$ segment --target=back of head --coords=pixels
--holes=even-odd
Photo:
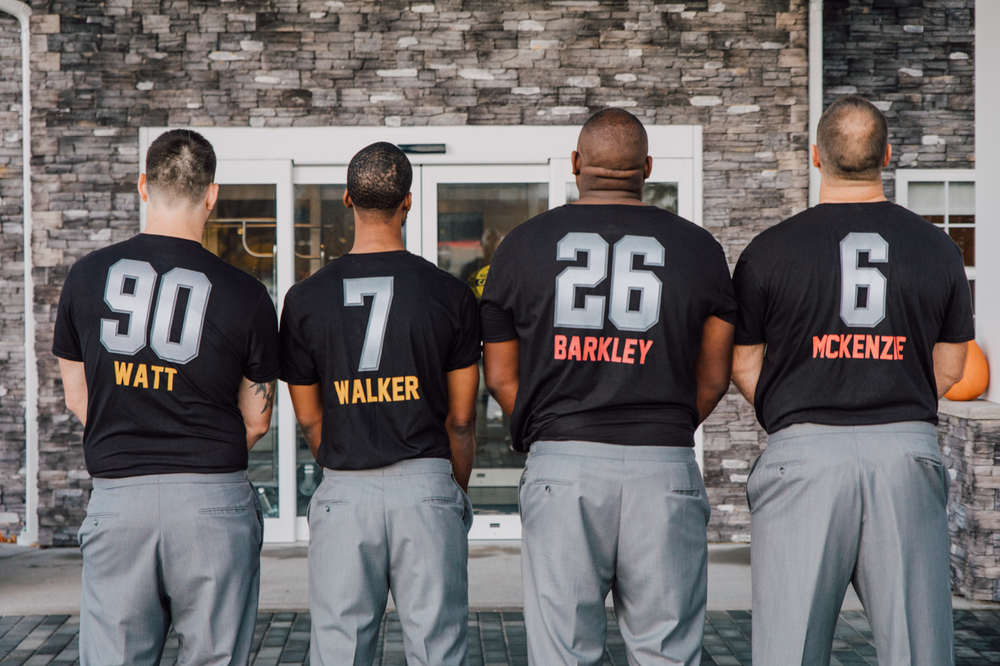
[[[350,162],[347,175],[347,191],[355,208],[365,211],[377,211],[389,214],[397,210],[403,202],[409,192],[412,181],[412,167],[406,155],[395,145],[385,142],[380,142],[368,146],[357,153]]]
[[[216,157],[212,146],[200,133],[184,129],[175,129],[160,135],[148,148],[146,158],[146,185],[149,196],[155,203],[171,208],[183,205],[189,207],[199,204],[204,198],[208,188],[214,181],[216,165]]]
[[[581,159],[581,175],[586,190],[614,190],[641,191],[644,178],[643,170],[648,152],[648,136],[642,124],[632,113],[616,108],[609,108],[596,113],[586,122],[581,131],[577,149]]]
[[[824,112],[817,127],[817,145],[823,170],[833,176],[844,180],[859,181],[879,181],[888,143],[888,129],[887,122],[882,112],[860,95],[853,94],[837,99]]]

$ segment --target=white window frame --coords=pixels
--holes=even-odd
[[[896,203],[909,209],[908,195],[910,183],[919,182],[970,183],[976,183],[975,169],[897,169],[895,173]],[[950,188],[946,186],[944,206],[946,222],[943,228],[946,233],[950,225],[948,224],[949,208],[948,193]],[[976,266],[966,266],[965,269],[968,280],[972,281],[976,280]],[[976,264],[979,264],[979,235],[977,232],[976,253]],[[979,229],[979,215],[977,210],[977,220],[974,228]]]

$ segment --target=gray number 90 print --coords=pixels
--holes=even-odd
[[[175,268],[162,276],[150,334],[150,346],[160,359],[184,365],[198,356],[208,302],[212,284],[203,273],[181,268]],[[115,319],[102,319],[100,337],[102,344],[109,352],[133,356],[146,346],[146,335],[157,277],[156,271],[148,262],[122,258],[109,269],[105,290],[104,301],[113,312],[129,315],[125,334],[119,334],[119,321]],[[177,330],[178,324],[180,329],[179,340],[171,340],[171,332]],[[182,290],[186,291],[186,303],[181,302]],[[183,313],[179,315],[178,306],[183,307]],[[177,323],[178,315],[183,318]]]
[[[647,331],[659,321],[662,295],[662,282],[649,270],[633,269],[634,258],[641,255],[646,266],[663,266],[665,257],[664,247],[653,237],[626,235],[615,244],[611,264],[610,321],[621,331]],[[587,253],[587,265],[566,267],[556,278],[555,310],[555,327],[595,329],[604,329],[605,296],[585,295],[583,307],[576,307],[577,288],[595,288],[606,278],[608,273],[608,243],[599,234],[590,232],[570,232],[557,243],[557,261],[576,261],[582,252]],[[638,309],[629,309],[635,293],[638,293]]]

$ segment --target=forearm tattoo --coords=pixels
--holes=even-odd
[[[272,408],[274,401],[275,391],[277,380],[264,383],[261,382],[255,383],[254,382],[255,396],[262,394],[264,395],[265,405],[261,412],[261,414],[265,413]]]

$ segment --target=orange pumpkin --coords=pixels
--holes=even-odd
[[[971,341],[968,346],[968,350],[962,379],[952,387],[944,396],[950,400],[957,401],[967,401],[976,399],[986,390],[989,380],[989,371],[987,361],[984,354],[975,341]]]

